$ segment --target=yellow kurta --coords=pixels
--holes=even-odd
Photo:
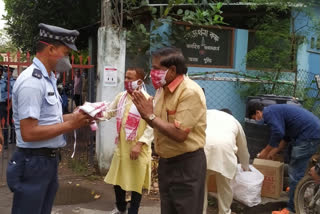
[[[133,191],[137,192],[141,194],[143,188],[148,189],[149,191],[151,180],[151,144],[153,140],[153,129],[142,119],[140,120],[139,125],[137,131],[137,138],[133,141],[127,141],[126,138],[125,129],[124,129],[131,105],[133,104],[131,96],[128,94],[126,99],[120,133],[119,142],[115,150],[111,165],[108,173],[105,178],[105,182],[110,184],[117,185],[121,186],[122,189],[126,191]],[[146,144],[142,146],[142,150],[137,160],[131,160],[130,155],[132,147],[136,145],[137,142],[142,142]],[[118,94],[115,100],[112,105],[111,109],[116,109],[119,101],[124,92]],[[112,117],[116,116],[116,112],[109,112],[105,115],[109,119]],[[146,97],[150,96],[146,93],[144,93]]]

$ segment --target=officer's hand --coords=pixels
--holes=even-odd
[[[141,142],[137,142],[137,143],[136,145],[132,147],[130,155],[130,159],[133,160],[134,160],[138,159],[138,157],[140,154],[142,149],[143,143]]]
[[[73,112],[73,117],[71,122],[72,122],[74,130],[75,129],[79,128],[85,126],[86,126],[91,124],[94,118],[93,118],[89,115],[81,111],[79,111],[74,113]]]

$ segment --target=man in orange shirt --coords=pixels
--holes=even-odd
[[[141,92],[135,91],[133,94],[133,101],[142,117],[148,124],[154,128],[154,136],[155,150],[160,157],[158,170],[161,205],[161,214],[199,214],[203,212],[204,188],[206,173],[206,158],[204,153],[206,122],[206,101],[203,91],[199,85],[185,75],[187,71],[184,57],[180,50],[173,48],[164,48],[156,51],[152,55],[152,64],[151,77],[153,85],[157,91],[154,99],[155,105],[153,108],[153,99],[146,99]]]

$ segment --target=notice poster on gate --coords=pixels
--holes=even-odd
[[[116,68],[109,66],[105,66],[104,69],[104,86],[117,86],[117,68]]]

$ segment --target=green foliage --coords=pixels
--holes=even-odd
[[[74,64],[80,64],[80,56],[82,56],[82,64],[88,64],[88,58],[89,54],[88,50],[84,50],[80,52],[78,51],[72,51],[72,55],[74,56]]]
[[[10,52],[12,56],[13,55],[16,55],[17,51],[17,49],[15,45],[12,42],[7,33],[3,28],[1,31],[0,29],[0,53],[5,53]],[[0,57],[0,61],[3,61],[3,57],[1,55]]]
[[[17,50],[6,31],[3,29],[1,30],[0,31],[0,53],[13,52],[15,52]]]
[[[292,43],[293,38],[291,37],[290,28],[290,18],[286,18],[282,19],[271,13],[271,14],[266,15],[264,22],[255,26],[256,30],[254,34],[256,42],[254,48],[250,50],[247,55],[247,67],[255,68],[260,69],[271,69],[275,71],[279,71],[285,69],[292,69],[294,62],[290,62],[291,57],[292,53],[292,45],[297,45]]]
[[[309,18],[309,20],[315,20],[312,10],[312,6],[315,2],[311,0],[307,1],[289,0],[290,1],[279,0],[275,1],[265,0],[242,0],[242,2],[252,3],[251,7],[252,11],[265,6],[266,14],[263,19],[252,18],[249,22],[250,26],[255,30],[255,44],[250,46],[246,59],[247,67],[256,69],[261,71],[265,71],[263,75],[265,75],[274,80],[278,80],[285,79],[282,71],[286,70],[293,72],[291,76],[293,76],[292,80],[297,81],[297,79],[293,77],[298,74],[296,58],[297,60],[297,51],[299,46],[307,40],[301,35],[306,35],[306,32],[320,32],[320,25],[317,24],[318,20],[313,21],[313,25],[309,23],[304,24],[300,22],[301,26],[296,26],[296,20],[302,15]],[[264,93],[271,93],[280,95],[299,96],[302,98],[307,98],[304,88],[298,88],[299,83],[295,81],[294,85],[285,87],[281,84],[262,84],[246,84],[241,88],[240,93],[242,96],[259,94]]]
[[[137,1],[131,0],[127,0],[128,6],[126,8],[124,13],[129,15],[126,19],[131,21],[129,25],[127,25],[127,53],[134,61],[142,56],[149,55],[150,44],[156,44],[159,46],[165,46],[179,39],[180,41],[184,39],[184,32],[180,30],[175,32],[161,32],[157,31],[166,23],[171,23],[177,21],[187,22],[196,25],[209,25],[211,26],[224,24],[222,14],[222,3],[215,4],[211,3],[196,4],[196,1],[192,0],[169,0],[167,6],[159,7],[149,7],[150,19],[151,27],[148,22],[146,24],[146,17],[136,17],[133,15],[132,8],[138,8],[144,5],[144,3],[139,4]],[[188,4],[193,5],[188,7],[180,7],[181,4]],[[162,4],[162,1],[158,2]]]
[[[24,51],[28,51],[35,52],[35,42],[37,39],[39,33],[38,24],[42,22],[43,23],[64,27],[70,29],[82,28],[84,26],[95,24],[100,20],[100,0],[93,0],[89,1],[85,0],[67,0],[61,1],[39,0],[26,1],[24,0],[4,0],[7,15],[3,17],[7,22],[8,27],[7,31],[11,38],[14,45],[20,48]],[[80,36],[76,42],[80,49],[85,49],[87,46],[87,42],[88,36],[92,33],[97,33],[84,29],[80,31]]]
[[[182,16],[181,19],[183,21],[191,23],[189,24],[201,25],[205,25],[209,26],[216,25],[224,25],[228,24],[223,21],[223,17],[220,15],[223,13],[221,9],[223,4],[221,3],[223,2],[220,2],[216,4],[209,3],[211,4],[206,5],[206,7],[202,9],[203,8],[196,8],[195,11],[189,10],[185,10],[184,12],[181,8],[177,11],[177,15]]]

